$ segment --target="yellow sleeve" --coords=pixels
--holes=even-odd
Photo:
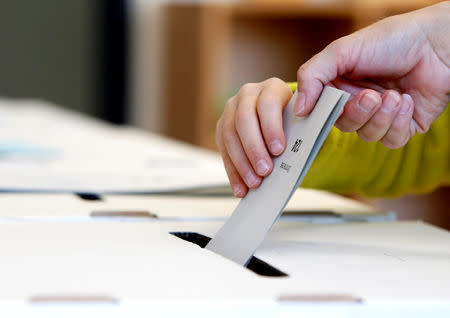
[[[434,122],[427,133],[414,136],[404,147],[395,150],[387,148],[379,142],[370,143],[363,140],[355,133],[343,133],[334,127],[331,131],[323,146],[302,183],[302,187],[320,189],[342,193],[354,193],[367,196],[396,196],[407,193],[422,193],[429,192],[442,185],[450,185],[450,107],[447,107],[446,111]],[[291,89],[296,90],[296,85],[290,85]]]

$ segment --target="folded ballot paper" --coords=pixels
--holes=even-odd
[[[274,168],[271,174],[266,177],[259,188],[251,191],[242,199],[232,215],[209,243],[206,248],[239,264],[246,265],[273,225],[280,216],[289,200],[302,181],[349,97],[349,93],[330,87],[325,87],[313,110],[309,116],[301,118],[294,116],[294,102],[298,93],[295,93],[285,110],[283,116],[284,130],[287,141],[287,148],[281,156],[274,158]]]

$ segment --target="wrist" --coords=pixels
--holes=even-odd
[[[448,26],[450,25],[450,1],[445,1],[423,9],[416,12],[420,15],[417,21],[421,30],[426,37],[433,51],[445,66],[450,70],[450,34]]]

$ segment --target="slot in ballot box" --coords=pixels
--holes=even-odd
[[[293,304],[341,302],[354,304],[407,303],[448,306],[450,301],[450,232],[419,222],[315,224],[279,221],[254,256],[260,270],[244,268],[199,246],[199,242],[213,236],[223,222],[205,222],[72,222],[30,222],[0,223],[0,304],[19,303],[25,306],[46,305],[99,303],[119,306],[138,303],[148,306],[160,302],[168,302],[167,315],[192,302],[201,303],[231,304],[235,302],[251,304],[255,302],[267,306],[278,306],[287,302]]]

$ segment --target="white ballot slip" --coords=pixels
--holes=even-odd
[[[264,179],[260,187],[250,191],[245,198],[241,200],[232,215],[209,243],[206,248],[239,264],[246,265],[273,225],[280,216],[293,193],[298,188],[349,97],[349,93],[330,87],[325,87],[313,110],[309,116],[301,118],[294,116],[294,104],[297,94],[296,92],[283,112],[283,119],[284,131],[287,143],[286,149],[282,155],[273,159],[274,168],[271,174]]]

